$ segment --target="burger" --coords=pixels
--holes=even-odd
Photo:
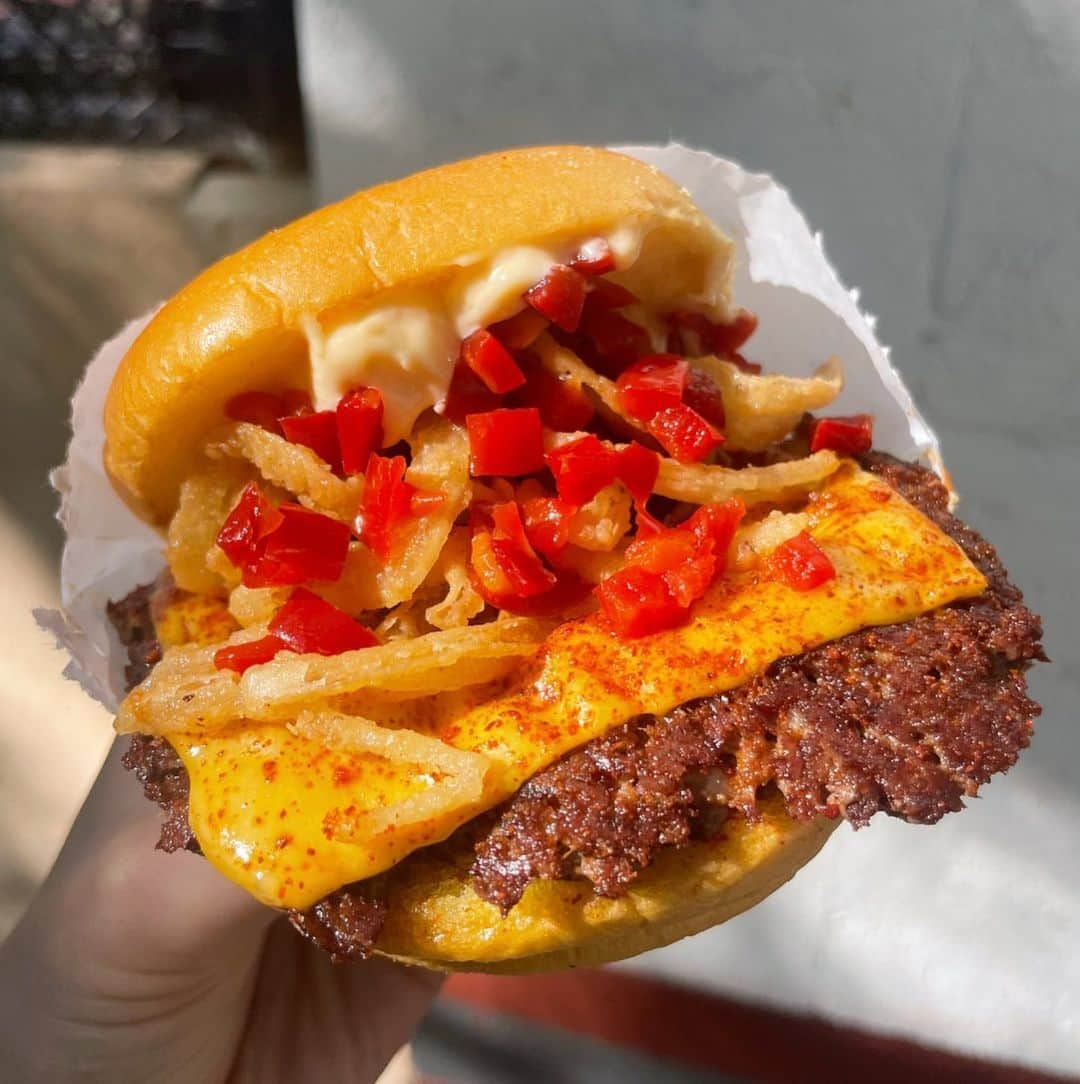
[[[162,534],[167,571],[108,607],[131,664],[115,727],[130,740],[124,761],[164,813],[160,848],[197,852],[338,960],[378,953],[442,970],[529,971],[619,960],[717,924],[762,900],[811,859],[841,819],[861,828],[877,813],[932,824],[1017,760],[1040,708],[1026,695],[1025,670],[1042,655],[1040,627],[987,542],[953,515],[950,486],[932,471],[874,449],[874,417],[829,412],[844,383],[843,359],[828,357],[811,377],[790,377],[749,359],[757,320],[732,297],[734,246],[674,182],[642,162],[600,149],[554,146],[490,154],[361,192],[270,234],[204,272],[157,312],[120,362],[105,405],[105,468],[118,494]]]

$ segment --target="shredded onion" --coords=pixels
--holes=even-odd
[[[841,465],[841,460],[831,451],[823,450],[807,457],[763,466],[735,469],[703,464],[682,464],[670,459],[662,459],[655,489],[656,494],[677,500],[700,504],[718,502],[738,496],[748,505],[765,501],[782,501],[808,489],[833,474]]]
[[[731,450],[759,451],[781,441],[793,431],[806,412],[820,409],[833,401],[843,388],[842,368],[838,358],[830,357],[811,378],[798,378],[777,374],[756,374],[745,372],[732,363],[710,356],[691,359],[691,365],[705,371],[715,382],[722,396],[725,415],[725,448]]]
[[[327,464],[313,451],[305,446],[293,443],[252,423],[240,422],[227,427],[208,443],[205,453],[212,458],[227,458],[242,459],[252,463],[266,480],[296,495],[300,503],[349,522],[355,517],[362,489],[362,481],[358,477],[344,480],[336,476]]]

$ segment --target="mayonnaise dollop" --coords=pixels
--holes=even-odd
[[[461,342],[450,317],[431,299],[420,297],[389,305],[384,304],[325,332],[313,317],[304,321],[310,349],[313,399],[317,410],[333,409],[344,394],[357,386],[373,386],[381,392],[384,406],[384,441],[387,446],[407,437],[420,414],[445,396]]]
[[[445,399],[462,339],[477,329],[509,317],[525,307],[521,296],[556,264],[567,262],[588,237],[549,246],[514,246],[488,258],[465,262],[458,274],[436,286],[416,289],[349,315],[327,328],[312,314],[301,322],[309,344],[313,398],[317,410],[333,409],[344,394],[357,386],[374,386],[382,393],[384,404],[384,438],[387,446],[407,436],[421,413]],[[646,231],[640,224],[628,223],[613,230],[607,238],[620,271],[636,261]]]

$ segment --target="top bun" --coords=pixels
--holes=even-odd
[[[650,261],[656,266],[655,282],[670,281],[674,254],[678,253],[678,279],[720,275],[720,290],[712,305],[723,311],[730,267],[730,246],[677,185],[654,168],[624,155],[589,147],[541,147],[502,152],[444,166],[356,194],[271,233],[207,269],[160,309],[125,356],[116,374],[105,406],[105,465],[119,492],[138,514],[152,523],[165,524],[175,511],[180,483],[191,472],[206,432],[222,419],[225,402],[240,391],[310,386],[310,365],[303,323],[370,300],[385,290],[418,285],[501,249],[550,239],[596,236],[626,224],[641,224],[649,233],[636,267]]]

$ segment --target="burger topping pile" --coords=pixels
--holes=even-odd
[[[243,392],[226,404],[233,430],[207,449],[211,457],[233,456],[253,462],[263,476],[244,485],[215,539],[231,570],[213,553],[205,563],[227,582],[237,576],[246,592],[293,587],[260,639],[221,648],[214,664],[240,673],[281,651],[332,654],[380,642],[380,636],[346,604],[350,584],[377,566],[409,565],[418,587],[451,555],[456,575],[441,611],[424,615],[434,629],[490,618],[494,612],[545,618],[582,611],[593,598],[616,635],[633,639],[679,625],[726,567],[729,548],[748,507],[736,481],[740,460],[748,463],[764,441],[741,418],[752,400],[759,428],[772,385],[781,391],[769,437],[787,436],[808,408],[830,400],[840,389],[838,366],[832,361],[810,381],[766,376],[740,353],[758,323],[745,309],[725,324],[685,310],[664,314],[665,352],[653,351],[655,336],[623,312],[641,304],[626,288],[604,277],[617,266],[608,242],[595,238],[525,292],[520,313],[465,337],[445,401],[417,426],[415,443],[384,447],[382,393],[375,387],[354,387],[330,410],[316,411],[304,390]],[[784,487],[800,450],[819,457],[810,482],[825,476],[836,464],[830,453],[857,454],[872,444],[872,420],[865,416],[818,420],[798,435],[786,456],[758,471],[775,474],[774,492]],[[797,590],[812,590],[834,575],[827,556],[805,532],[780,543],[767,570]],[[275,499],[271,490],[296,477],[299,500]],[[417,465],[427,451],[429,483],[417,484]],[[732,482],[728,498],[708,500],[720,480]],[[733,414],[735,447],[726,452],[728,413]],[[381,609],[377,590],[362,610]],[[682,491],[701,491],[695,507]]]

